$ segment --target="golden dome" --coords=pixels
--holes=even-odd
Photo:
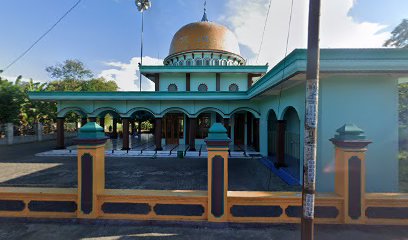
[[[229,29],[221,25],[212,22],[204,21],[187,24],[175,33],[175,34],[172,40],[169,53],[169,56],[180,53],[184,52],[195,51],[207,51],[226,52],[238,55],[240,55],[240,52],[237,38],[235,36]]]

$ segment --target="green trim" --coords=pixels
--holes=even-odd
[[[306,71],[307,59],[307,49],[296,49],[289,54],[286,58],[281,61],[261,78],[246,92],[135,92],[29,92],[29,97],[34,100],[44,100],[51,101],[68,100],[72,101],[77,100],[84,100],[88,101],[95,100],[103,101],[162,100],[184,101],[187,100],[226,100],[230,101],[241,100],[247,100],[260,95],[264,92],[279,85],[281,83],[291,77]],[[320,71],[326,73],[364,73],[387,74],[394,73],[408,76],[408,49],[400,49],[385,48],[381,49],[321,49]],[[200,72],[207,73],[211,72],[228,73],[236,73],[243,72],[253,73],[266,72],[267,66],[258,66],[141,66],[142,73],[161,73]]]

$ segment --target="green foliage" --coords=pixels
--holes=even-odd
[[[149,131],[153,128],[153,126],[149,121],[145,121],[141,123],[142,127],[142,130]]]
[[[401,23],[391,32],[392,35],[390,39],[387,40],[384,44],[384,46],[393,46],[399,48],[408,48],[408,19],[403,19]]]
[[[118,89],[116,82],[107,80],[103,78],[93,78],[93,74],[90,70],[85,68],[83,63],[77,60],[67,60],[62,64],[58,64],[54,66],[47,67],[46,70],[54,80],[48,83],[35,82],[31,79],[27,82],[21,82],[21,75],[14,83],[0,77],[0,124],[11,122],[23,126],[27,126],[39,122],[50,126],[56,118],[57,114],[57,107],[55,102],[31,101],[28,96],[28,92],[33,91],[117,91]],[[70,112],[66,117],[67,122],[77,122],[82,117]]]
[[[81,61],[77,60],[68,59],[63,62],[64,63],[59,63],[54,66],[50,66],[46,68],[46,70],[49,74],[51,78],[58,80],[85,80],[89,79],[93,77],[93,74],[91,70],[85,68],[84,64]]]
[[[23,102],[23,92],[20,87],[20,83],[21,77],[18,77],[14,84],[5,79],[0,78],[0,123],[2,124],[10,122],[13,123],[18,123],[18,118],[20,111],[20,106]]]
[[[399,118],[400,126],[406,128],[408,127],[408,83],[401,83],[403,84],[399,84],[398,90],[399,92]]]

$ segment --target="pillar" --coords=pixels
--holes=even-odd
[[[228,118],[224,118],[223,120],[224,126],[227,130],[227,134],[230,139],[231,137],[231,132],[229,124],[230,119]]]
[[[277,167],[286,167],[285,160],[285,138],[286,124],[286,120],[278,120],[277,123],[277,154],[276,152],[277,158],[277,164],[276,162]]]
[[[99,119],[99,123],[101,124],[99,124],[105,132],[105,119],[106,118],[102,117],[100,118]]]
[[[7,144],[9,145],[13,144],[14,140],[14,130],[13,123],[6,123],[6,130]]]
[[[122,146],[122,150],[130,150],[129,143],[129,118],[123,118],[122,121],[123,138],[122,141],[123,141]]]
[[[252,129],[253,120],[252,113],[248,112],[246,114],[246,125],[247,123],[246,130],[246,139],[247,145],[251,145],[253,144],[253,140],[252,135],[254,134],[252,133],[253,127]]]
[[[142,122],[140,119],[138,122],[138,135],[141,135],[142,131]]]
[[[117,139],[118,135],[117,130],[117,126],[118,120],[117,118],[113,118],[113,122],[112,133],[112,137],[113,139]]]
[[[78,184],[77,190],[78,205],[77,218],[97,218],[100,214],[101,209],[99,208],[98,199],[99,195],[103,194],[105,186],[105,147],[106,138],[102,127],[94,122],[90,122],[80,128],[78,136],[74,141],[78,146],[77,158],[78,170]]]
[[[256,151],[259,152],[259,118],[254,118],[253,121],[253,145]]]
[[[228,177],[228,153],[230,140],[227,135],[227,131],[221,123],[216,123],[211,126],[207,139],[205,141],[207,145],[208,155],[208,221],[213,222],[226,222],[229,210],[227,207]]]
[[[130,119],[131,130],[131,134],[132,136],[136,135],[136,130],[135,121],[133,118],[131,121]]]
[[[346,124],[338,129],[334,138],[330,139],[335,146],[335,193],[344,199],[343,212],[339,214],[343,217],[344,223],[349,223],[353,224],[365,222],[365,159],[367,148],[365,147],[372,142],[367,140],[363,130],[352,124]]]
[[[161,141],[162,139],[162,118],[155,118],[155,139],[156,151],[161,151],[162,149]]]
[[[81,121],[81,127],[83,127],[87,122],[87,118],[85,117],[86,118],[82,118]]]
[[[35,132],[37,139],[37,141],[42,141],[43,130],[43,126],[42,123],[35,123]]]
[[[57,118],[57,144],[56,149],[65,149],[64,136],[64,118]]]
[[[190,145],[189,151],[196,151],[195,146],[196,133],[197,127],[197,118],[190,118],[189,121],[189,147]]]

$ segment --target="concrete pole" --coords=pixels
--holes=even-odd
[[[38,140],[39,142],[42,141],[43,129],[43,127],[42,123],[36,123],[35,126],[35,133],[37,138],[37,142]]]
[[[315,197],[316,162],[317,152],[317,139],[318,117],[319,85],[319,65],[320,57],[319,38],[320,16],[320,10],[321,0],[310,0],[309,5],[309,18],[308,41],[307,66],[306,77],[306,95],[305,114],[304,137],[304,165],[302,197],[302,208],[303,212],[301,220],[301,240],[310,240],[314,239],[314,219]]]
[[[8,123],[4,124],[6,125],[6,130],[7,144],[9,145],[13,144],[14,138],[13,123]]]

